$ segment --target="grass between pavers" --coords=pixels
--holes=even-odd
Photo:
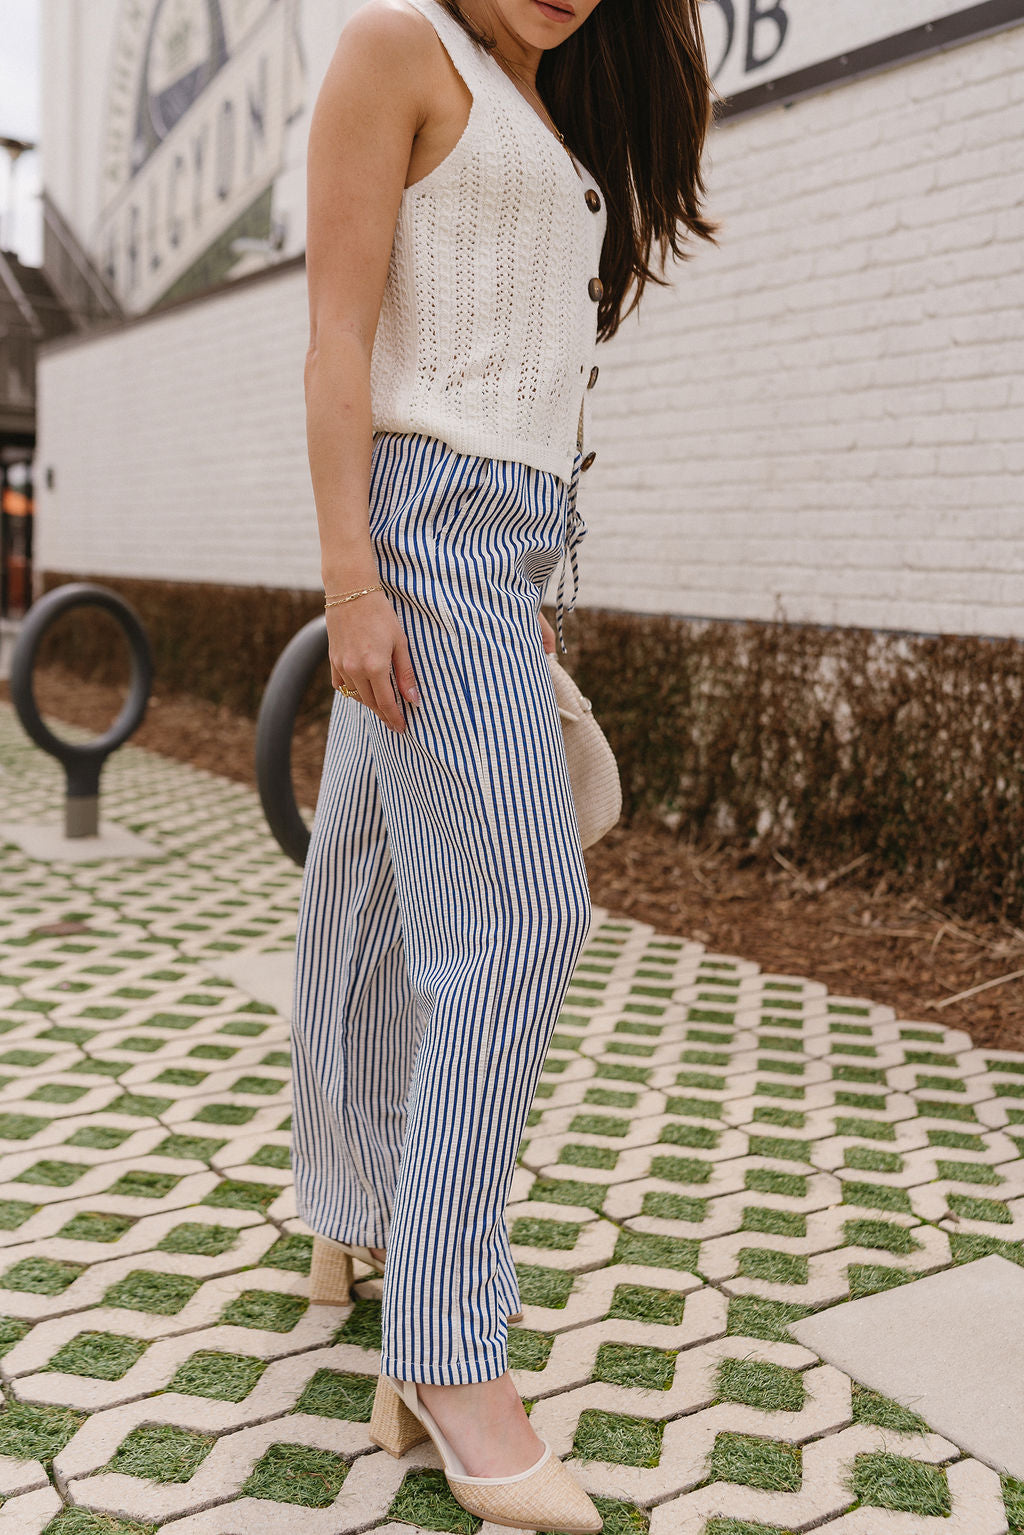
[[[59,1295],[72,1284],[84,1270],[86,1265],[41,1257],[29,1257],[17,1261],[0,1276],[0,1285],[5,1289],[48,1296]]]
[[[717,1148],[721,1139],[721,1131],[704,1124],[672,1123],[662,1127],[658,1137],[658,1144],[667,1144],[691,1148],[710,1150]]]
[[[203,1223],[183,1222],[166,1233],[156,1245],[155,1251],[214,1257],[229,1251],[238,1241],[242,1231],[235,1228]]]
[[[377,1377],[333,1370],[325,1368],[317,1371],[307,1384],[292,1411],[353,1422],[370,1422]]]
[[[945,1471],[940,1467],[929,1465],[889,1452],[874,1452],[856,1456],[847,1485],[862,1504],[890,1510],[907,1512],[921,1516],[948,1517],[951,1512],[951,1500]]]
[[[245,1399],[255,1387],[270,1362],[256,1357],[211,1350],[199,1350],[181,1364],[167,1386],[167,1390],[184,1394],[237,1403]]]
[[[510,1239],[513,1244],[557,1250],[573,1250],[583,1228],[579,1222],[563,1222],[539,1218],[519,1217],[510,1226]]]
[[[1024,1535],[1024,1482],[1005,1475],[1001,1479],[1004,1504],[1008,1521],[1009,1535]]]
[[[727,1517],[713,1517],[704,1527],[702,1535],[791,1535],[791,1533],[775,1526],[768,1526],[758,1523],[752,1523]]]
[[[620,1153],[613,1148],[574,1143],[567,1143],[560,1150],[557,1160],[559,1164],[582,1166],[602,1170],[615,1170]]]
[[[530,1190],[528,1199],[544,1202],[585,1207],[601,1213],[608,1190],[608,1185],[550,1178],[536,1178]]]
[[[261,1266],[276,1268],[286,1271],[308,1275],[311,1267],[313,1240],[311,1236],[292,1232],[278,1238],[260,1260]]]
[[[193,1159],[207,1162],[228,1143],[222,1138],[204,1137],[173,1133],[165,1138],[150,1154],[156,1156],[165,1156],[183,1160]]]
[[[90,1170],[91,1163],[74,1163],[53,1159],[44,1159],[21,1171],[12,1181],[49,1187],[65,1187],[70,1186]]]
[[[652,1267],[661,1267],[691,1273],[696,1271],[698,1261],[700,1244],[697,1239],[650,1235],[623,1230],[618,1237],[611,1259],[612,1264],[633,1264]]]
[[[654,1190],[648,1190],[643,1197],[641,1211],[642,1215],[660,1219],[675,1220],[693,1224],[700,1224],[707,1218],[708,1200],[700,1197],[677,1194]]]
[[[912,1214],[913,1208],[908,1191],[899,1187],[879,1184],[870,1184],[845,1180],[841,1182],[843,1204],[903,1213]]]
[[[349,1470],[349,1464],[340,1456],[332,1452],[298,1444],[279,1443],[270,1446],[253,1468],[241,1489],[240,1496],[293,1504],[305,1507],[328,1508],[338,1496]]]
[[[534,1330],[513,1326],[508,1331],[508,1353],[510,1369],[535,1371],[542,1370],[546,1364],[554,1341],[553,1336]]]
[[[573,1276],[569,1272],[540,1265],[516,1263],[521,1302],[525,1305],[534,1305],[554,1309],[562,1309],[566,1306],[573,1287]]]
[[[81,1333],[66,1342],[44,1367],[47,1372],[61,1372],[89,1378],[109,1381],[120,1380],[143,1354],[148,1346],[146,1341],[122,1335],[97,1331]]]
[[[175,1315],[185,1306],[201,1285],[202,1280],[188,1276],[141,1269],[131,1271],[106,1291],[101,1302],[102,1306],[119,1307],[161,1315]]]
[[[25,1201],[5,1200],[0,1202],[0,1230],[15,1230],[39,1210],[42,1207]]]
[[[774,1284],[799,1285],[808,1284],[809,1266],[807,1255],[791,1254],[768,1248],[743,1248],[739,1250],[737,1272],[740,1276]]]
[[[954,1264],[966,1263],[991,1254],[998,1254],[1024,1268],[1024,1241],[1006,1241],[987,1235],[952,1232],[950,1236],[950,1247]]]
[[[387,1519],[405,1523],[423,1530],[445,1532],[449,1535],[474,1535],[482,1526],[482,1521],[462,1508],[455,1499],[442,1471],[424,1468],[406,1473],[387,1511]]]
[[[677,1351],[638,1345],[605,1342],[599,1345],[591,1380],[631,1388],[654,1390],[668,1390],[673,1382]]]
[[[851,1394],[854,1423],[871,1425],[899,1434],[924,1434],[930,1432],[929,1425],[916,1412],[855,1382],[851,1382]]]
[[[40,1460],[48,1468],[51,1461],[65,1446],[85,1420],[85,1415],[66,1408],[34,1405],[10,1401],[0,1412],[0,1454],[18,1459]]]
[[[710,1481],[725,1481],[766,1491],[783,1492],[799,1492],[802,1482],[802,1457],[800,1448],[780,1441],[735,1433],[724,1432],[718,1434],[709,1457]]]
[[[381,1301],[372,1298],[358,1297],[349,1315],[331,1339],[333,1343],[344,1343],[370,1350],[380,1350],[382,1344],[381,1321]]]
[[[162,1483],[183,1483],[190,1480],[213,1447],[216,1438],[170,1425],[144,1424],[132,1430],[116,1449],[104,1469],[108,1471]]]
[[[0,1315],[0,1358],[4,1357],[31,1329],[34,1324],[31,1321]]]
[[[659,1465],[665,1422],[589,1408],[580,1414],[573,1442],[573,1453],[582,1460],[601,1460],[623,1465],[652,1468]]]
[[[243,1291],[227,1303],[220,1313],[219,1323],[282,1333],[291,1332],[308,1309],[309,1302],[304,1298],[280,1292],[260,1290]]]
[[[716,1403],[727,1402],[737,1403],[765,1411],[800,1412],[804,1406],[806,1392],[800,1372],[774,1363],[725,1358],[719,1365],[716,1382]]]
[[[676,1292],[629,1284],[618,1284],[614,1291],[606,1320],[628,1320],[663,1325],[681,1325],[685,1306],[685,1297]]]
[[[851,1300],[859,1299],[909,1282],[918,1277],[913,1273],[880,1264],[850,1264],[847,1268],[847,1277]]]
[[[854,1170],[888,1173],[901,1173],[904,1168],[904,1158],[897,1153],[873,1146],[854,1146],[845,1148],[844,1157],[844,1167]]]
[[[795,1238],[805,1238],[807,1225],[806,1217],[798,1213],[763,1206],[749,1206],[744,1208],[740,1231],[778,1235]]]
[[[103,1150],[114,1150],[125,1142],[134,1132],[102,1125],[82,1126],[64,1141],[63,1145],[81,1148]]]
[[[1012,1224],[1013,1216],[1009,1206],[1003,1201],[951,1193],[948,1197],[949,1211],[958,1218],[975,1220],[1001,1224]]]
[[[94,1211],[79,1211],[67,1221],[58,1233],[58,1237],[69,1240],[87,1241],[106,1244],[116,1241],[136,1223],[133,1217]]]
[[[714,1163],[702,1159],[662,1155],[652,1158],[648,1172],[650,1177],[678,1183],[698,1185],[710,1182],[714,1171]]]
[[[915,1237],[913,1229],[892,1222],[880,1220],[858,1219],[845,1221],[843,1228],[847,1244],[854,1247],[875,1248],[902,1255],[921,1250],[924,1245]]]
[[[204,1206],[212,1208],[227,1208],[264,1213],[283,1191],[280,1186],[263,1184],[236,1179],[225,1179],[199,1201]]]
[[[157,1526],[140,1524],[134,1521],[126,1521],[103,1515],[95,1514],[80,1508],[66,1508],[47,1525],[41,1535],[156,1535]]]
[[[794,1342],[787,1329],[792,1323],[810,1314],[812,1309],[795,1303],[764,1299],[753,1296],[734,1296],[728,1300],[726,1333],[730,1336],[746,1336],[769,1341]]]

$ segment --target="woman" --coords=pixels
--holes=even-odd
[[[300,1213],[315,1233],[313,1299],[346,1301],[353,1253],[383,1272],[382,1359],[371,1436],[395,1454],[431,1433],[457,1499],[474,1513],[514,1527],[600,1530],[596,1507],[533,1431],[508,1372],[507,1329],[521,1312],[504,1211],[522,1131],[549,1039],[590,919],[589,893],[547,660],[557,637],[539,610],[547,579],[586,531],[575,510],[586,396],[597,380],[593,346],[613,334],[654,274],[651,253],[683,255],[686,236],[714,237],[701,212],[701,157],[712,108],[696,0],[369,0],[345,26],[316,103],[309,139],[307,267],[312,328],[305,372],[309,458],[321,544],[334,705],[301,902],[296,966],[294,1162]]]

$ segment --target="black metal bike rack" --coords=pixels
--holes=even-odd
[[[258,788],[263,809],[270,829],[284,852],[300,867],[304,866],[309,848],[310,832],[300,812],[295,794],[292,771],[292,746],[295,723],[301,703],[311,681],[327,660],[329,644],[326,617],[320,616],[309,621],[287,645],[273,668],[261,702],[257,722],[255,757]]]
[[[99,782],[106,759],[135,732],[145,716],[153,680],[152,656],[146,632],[138,614],[119,594],[93,583],[67,583],[42,596],[28,609],[12,652],[9,681],[12,703],[27,734],[38,746],[61,762],[66,774],[65,833],[69,839],[99,835]],[[83,744],[64,741],[43,722],[34,693],[34,669],[41,642],[54,623],[68,611],[82,607],[97,607],[111,614],[121,627],[130,645],[131,678],[128,696],[118,717],[103,734]]]

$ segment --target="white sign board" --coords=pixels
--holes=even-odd
[[[919,26],[976,8],[976,0],[702,0],[702,18],[710,65],[718,92],[727,97]]]

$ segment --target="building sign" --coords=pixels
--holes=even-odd
[[[299,0],[121,0],[101,154],[100,217],[88,243],[126,312],[142,312],[164,297],[225,280],[239,261],[238,239],[273,241],[271,206],[273,181],[282,168],[286,126],[304,106],[304,72],[297,31]]]
[[[973,0],[702,0],[702,18],[710,65],[718,91],[726,98],[918,27],[970,11],[987,9]]]

